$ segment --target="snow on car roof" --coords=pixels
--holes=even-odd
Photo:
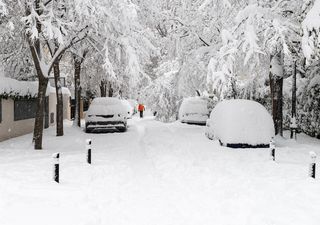
[[[94,98],[91,104],[98,105],[115,105],[119,104],[120,105],[122,104],[120,99],[112,97],[96,97],[98,98]]]
[[[119,114],[119,113],[122,114],[127,115],[127,108],[120,99],[111,97],[100,97],[93,99],[93,100],[89,107],[87,114],[90,115],[95,115],[102,114],[100,115]]]
[[[209,112],[207,106],[207,100],[204,99],[200,97],[187,97],[189,98],[184,98],[184,99],[179,110],[179,114],[180,116],[183,114],[190,113],[209,114]]]

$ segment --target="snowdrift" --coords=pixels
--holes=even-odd
[[[226,100],[218,103],[211,113],[210,118],[207,122],[207,127],[206,134],[209,139],[218,139],[222,145],[229,147],[243,148],[248,147],[268,147],[271,139],[274,137],[274,124],[271,116],[265,108],[260,104],[254,101],[237,99],[239,100]]]

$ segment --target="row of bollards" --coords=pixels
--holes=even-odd
[[[58,183],[59,183],[59,165],[60,153],[55,153],[51,156],[53,157],[54,167],[53,166],[54,173],[53,180]],[[316,175],[316,153],[314,152],[310,152],[310,157],[311,159],[309,167],[309,175],[310,177],[315,179]],[[91,139],[87,139],[86,141],[87,159],[87,163],[90,164],[91,164],[92,160],[92,156],[91,158],[92,153],[92,149],[91,145],[92,143]],[[272,140],[271,139],[269,147],[270,149],[270,157],[272,161],[275,161],[275,143],[273,137]]]
[[[58,183],[59,183],[59,165],[60,153],[55,153],[52,155],[53,159],[53,164],[54,162],[53,171],[54,175],[53,176],[53,180]],[[86,141],[87,159],[87,163],[90,164],[91,164],[91,155],[92,151],[91,144],[92,143],[91,139],[87,139]]]
[[[310,152],[309,155],[310,153],[310,158],[309,171],[309,175],[310,177],[315,179],[316,177],[316,157],[317,157],[315,152]],[[271,139],[269,147],[270,149],[270,159],[273,161],[275,161],[275,143],[273,137],[272,140]]]

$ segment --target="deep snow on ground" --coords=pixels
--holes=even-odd
[[[31,134],[0,143],[0,225],[7,225],[108,225],[213,225],[318,225],[320,220],[320,186],[319,177],[314,180],[308,177],[309,150],[320,154],[320,141],[303,135],[298,136],[298,141],[277,139],[276,162],[269,161],[269,149],[230,149],[219,146],[217,142],[208,140],[204,134],[205,127],[178,123],[166,124],[154,121],[152,116],[144,119],[134,118],[130,121],[130,126],[127,133],[109,133],[87,134],[67,123],[64,137],[55,137],[55,129],[51,128],[45,131],[44,146],[45,150],[39,151],[32,150]],[[57,184],[52,181],[52,157],[53,152],[61,152],[61,183]],[[93,165],[86,164],[85,141],[88,137],[93,139]]]

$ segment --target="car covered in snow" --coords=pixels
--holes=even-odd
[[[116,98],[108,97],[101,97],[99,98],[95,98],[90,105],[85,117],[85,131],[88,132],[104,129],[116,129],[121,132],[127,131],[127,124],[128,110],[121,100]]]
[[[208,101],[206,98],[198,97],[190,97],[188,98],[184,98],[179,110],[179,119],[182,123],[195,124],[204,125],[206,124],[206,120],[209,118]]]
[[[273,120],[271,116],[264,106],[257,102],[249,100],[238,99],[236,100],[225,100],[217,104],[210,114],[210,119],[207,120],[206,129],[206,136],[210,139],[219,141],[221,145],[236,148],[244,148],[251,147],[258,148],[269,147],[270,142],[274,136],[275,133]]]
[[[125,107],[127,111],[127,118],[130,119],[131,119],[134,113],[133,110],[134,112],[134,110],[129,101],[124,99],[121,100],[122,103]]]

